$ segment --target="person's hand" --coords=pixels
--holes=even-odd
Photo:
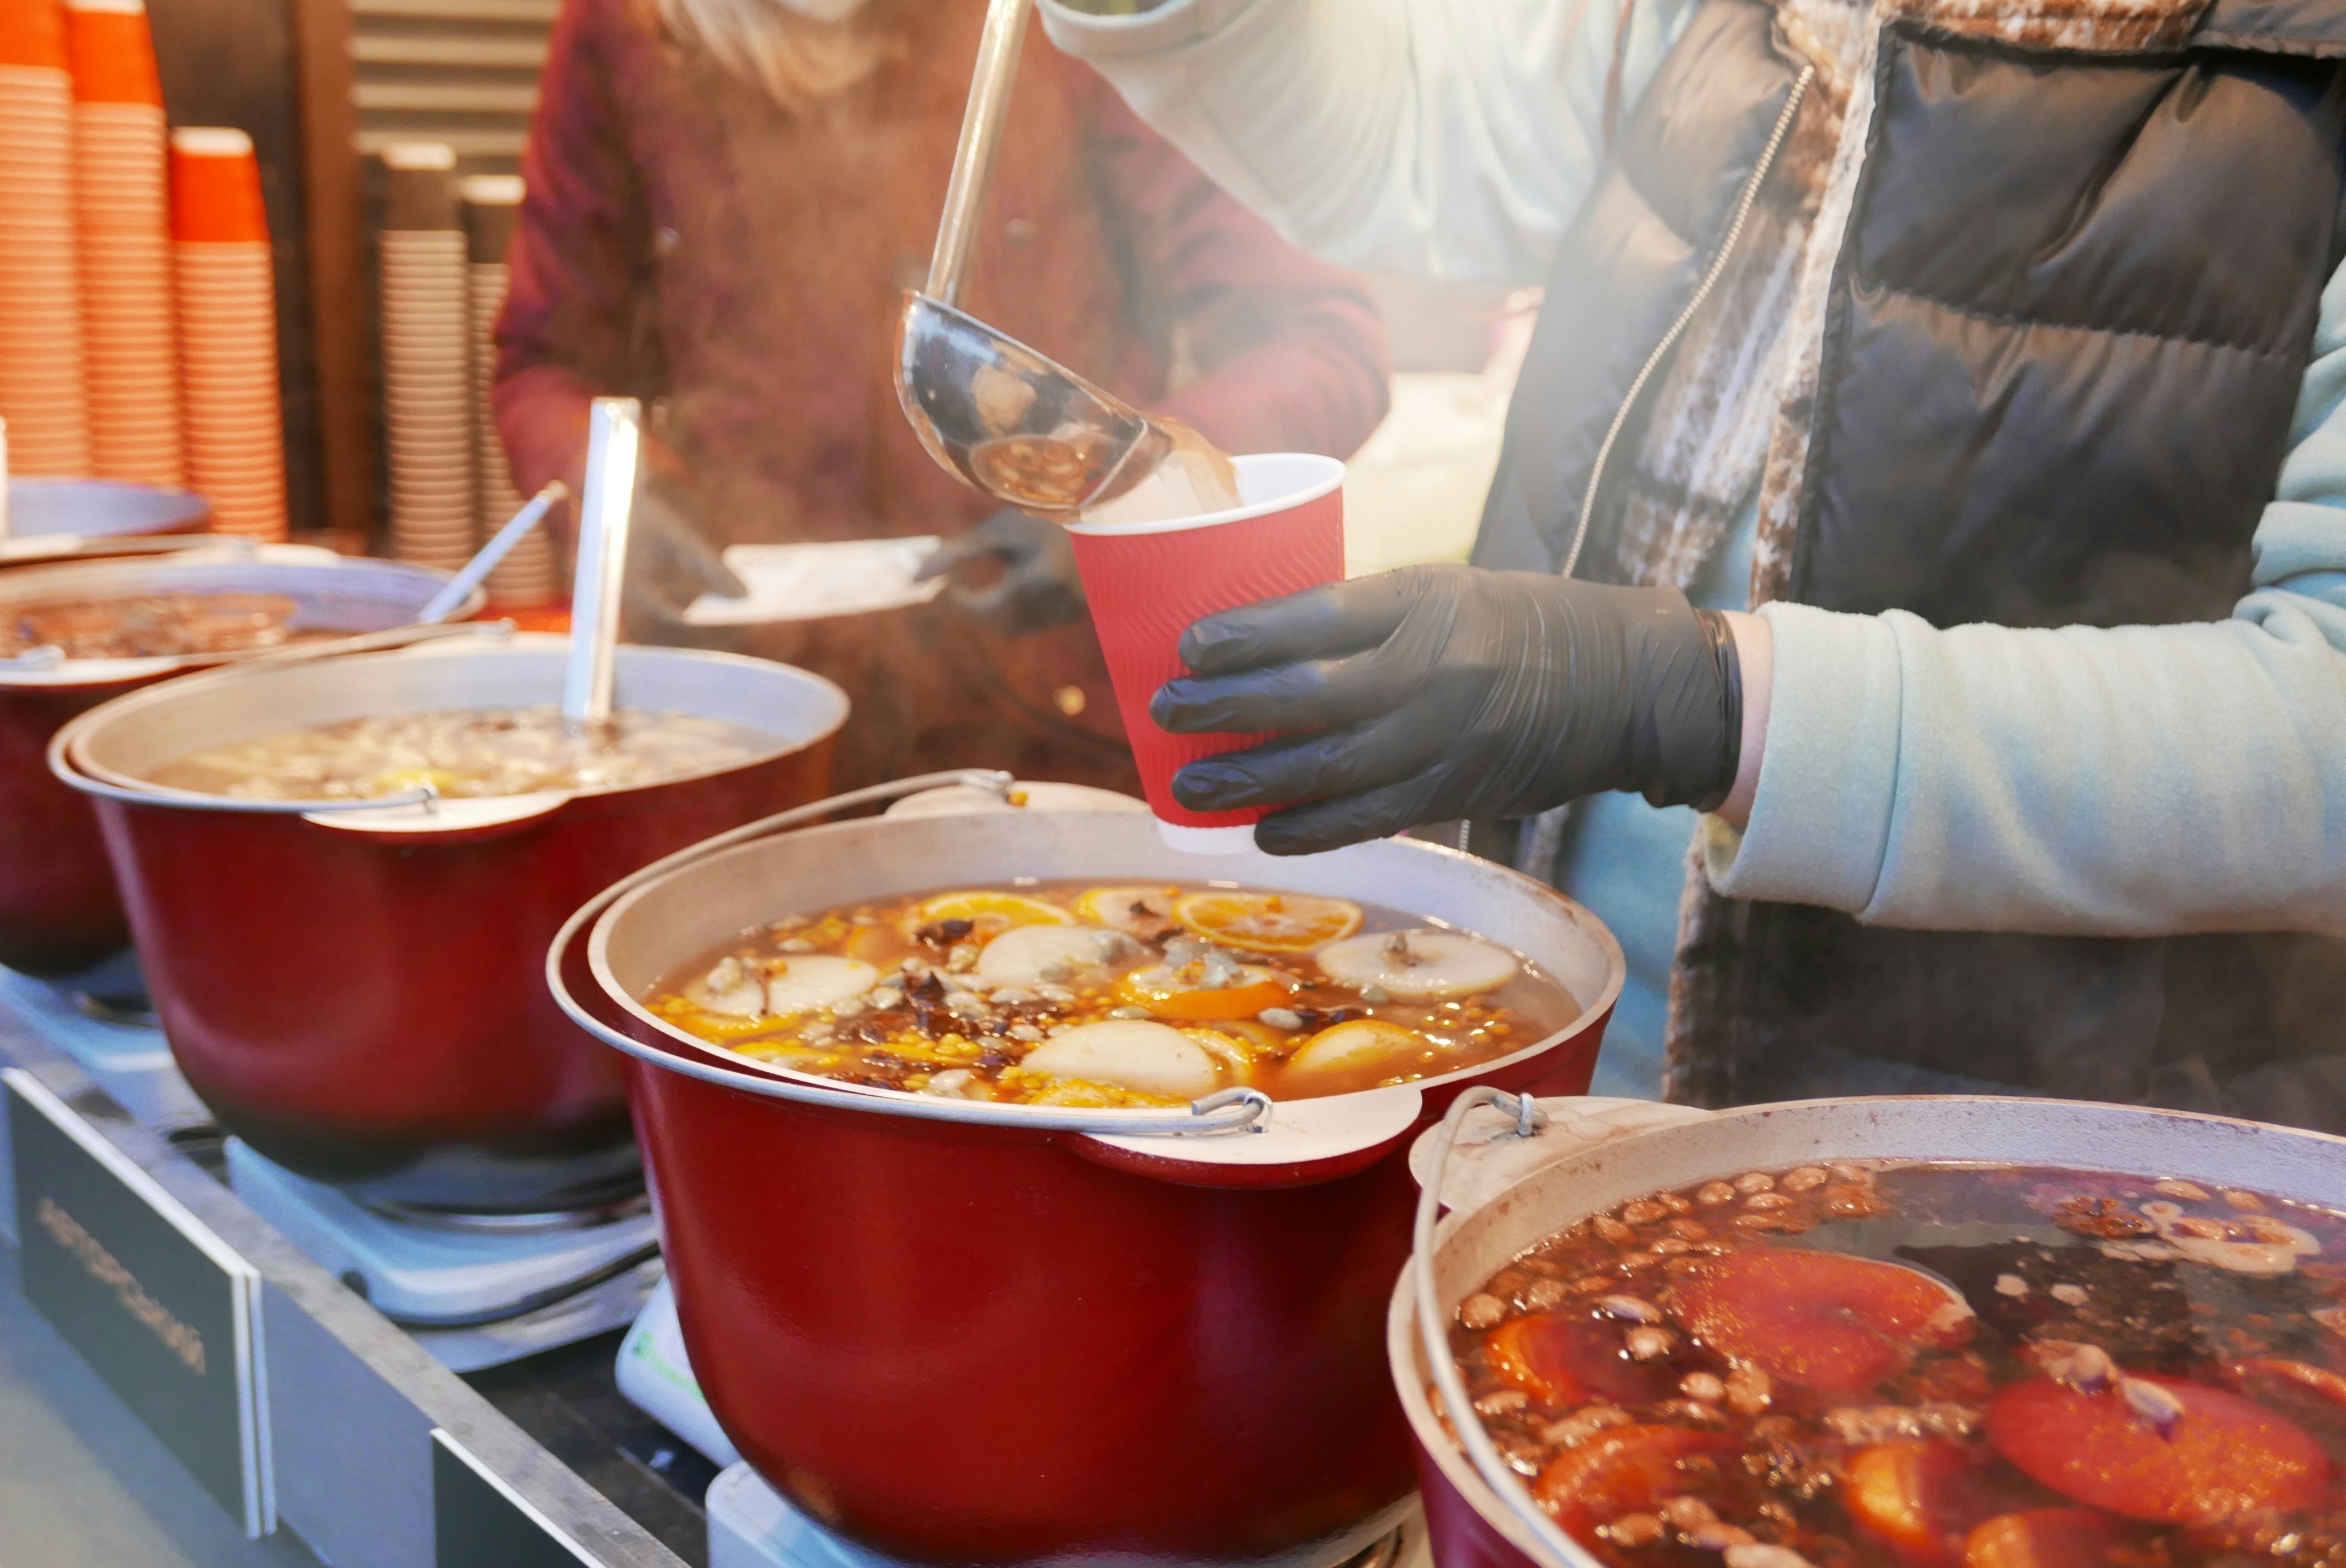
[[[1006,637],[1065,625],[1084,614],[1086,600],[1064,526],[1007,507],[941,545],[919,565],[919,581],[948,575],[947,596],[957,607]],[[949,575],[964,565],[991,560],[1000,563],[1000,575],[989,585],[974,588]]]
[[[1174,776],[1173,793],[1182,805],[1203,812],[1296,801],[1257,825],[1256,842],[1270,853],[1308,853],[1390,834],[1423,823],[1474,816],[1524,817],[1597,790],[1637,789],[1655,803],[1717,807],[1737,780],[1742,701],[1732,635],[1722,616],[1695,609],[1678,590],[1617,587],[1538,574],[1424,565],[1325,586],[1206,617],[1187,630],[1178,651],[1196,675],[1166,683],[1151,701],[1151,718],[1172,733],[1292,731],[1257,747],[1190,763]]]
[[[662,474],[649,474],[639,485],[632,511],[622,598],[622,626],[627,640],[641,643],[679,643],[694,641],[701,633],[684,620],[684,611],[703,593],[739,597],[748,590],[706,538],[690,494],[679,484]]]

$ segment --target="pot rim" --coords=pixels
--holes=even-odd
[[[230,683],[251,686],[310,677],[318,660],[262,668],[226,667],[184,680],[141,687],[92,708],[59,730],[51,746],[52,771],[64,782],[88,794],[145,806],[219,813],[334,818],[356,827],[365,814],[402,833],[468,830],[487,824],[542,816],[575,799],[616,799],[767,765],[818,744],[844,728],[852,708],[843,690],[816,673],[749,656],[697,648],[632,646],[618,649],[622,661],[667,660],[789,672],[835,700],[826,726],[803,737],[778,738],[778,744],[741,759],[676,776],[608,789],[536,791],[515,796],[442,799],[426,785],[419,795],[361,800],[339,799],[253,801],[161,785],[95,760],[88,751],[107,728],[178,701],[198,699]],[[567,647],[568,637],[553,634],[512,634],[500,623],[460,623],[448,626],[453,638],[470,629],[494,643],[441,641],[387,650],[351,654],[333,661],[340,668],[390,660],[540,657]]]
[[[744,1058],[678,1029],[641,1004],[619,982],[609,961],[612,932],[632,908],[678,879],[761,850],[764,840],[753,839],[697,857],[632,886],[597,916],[587,935],[586,963],[598,991],[635,1025],[650,1029],[662,1043],[638,1058],[672,1072],[707,1064],[770,1086],[772,1097],[808,1100],[919,1119],[1039,1130],[1078,1130],[1098,1136],[1148,1138],[1150,1154],[1178,1161],[1155,1145],[1167,1130],[1280,1132],[1311,1146],[1286,1149],[1282,1157],[1303,1163],[1329,1158],[1403,1135],[1416,1124],[1425,1094],[1474,1082],[1562,1048],[1606,1022],[1626,982],[1626,957],[1609,927],[1594,918],[1574,922],[1596,940],[1606,962],[1606,985],[1569,1023],[1515,1052],[1433,1077],[1333,1095],[1276,1102],[1260,1090],[1223,1090],[1180,1108],[1070,1108],[956,1100],[849,1084]],[[1448,847],[1415,840],[1393,840],[1410,851],[1477,863],[1516,879],[1567,910],[1583,907],[1551,887]],[[1197,1122],[1250,1095],[1260,1110],[1246,1121],[1199,1128]],[[923,820],[881,817],[831,823],[801,830],[807,836],[872,830],[882,824]]]
[[[1731,1140],[1738,1125],[1757,1126],[1784,1115],[1870,1106],[2014,1107],[2048,1115],[2080,1114],[2102,1119],[2116,1114],[2152,1125],[2187,1124],[2233,1130],[2253,1138],[2284,1137],[2335,1146],[2331,1160],[2346,1154],[2346,1137],[2310,1129],[2154,1106],[2025,1096],[1947,1095],[1831,1097],[1729,1107],[1586,1141],[1473,1203],[1444,1214],[1434,1229],[1431,1260],[1414,1247],[1389,1297],[1386,1337],[1389,1370],[1401,1405],[1423,1451],[1477,1518],[1535,1564],[1556,1568],[1555,1554],[1541,1544],[1443,1429],[1443,1413],[1426,1397],[1425,1336],[1417,1316],[1420,1283],[1439,1299],[1442,1288],[1427,1271],[1474,1222],[1532,1183],[1562,1180],[1557,1167],[1575,1166],[1596,1155],[1650,1138],[1694,1134],[1721,1146],[1717,1176],[1773,1161],[1732,1158]],[[1611,1205],[1576,1195],[1569,1204],[1547,1207],[1540,1215],[1541,1235],[1550,1234]],[[2143,1175],[2137,1163],[2113,1164],[2096,1159],[2092,1149],[2069,1145],[2046,1156],[2072,1168]],[[1569,1540],[1564,1568],[1605,1568],[1600,1560]],[[1822,1148],[1809,1152],[1808,1158],[1883,1158],[1877,1151]],[[1954,1156],[1921,1156],[1935,1163],[1968,1163],[1990,1167],[2017,1163],[2004,1156],[1965,1160]],[[1574,1096],[1536,1102],[1544,1109],[1572,1106],[1597,1097]],[[1423,1137],[1440,1138],[1447,1129],[1436,1128]],[[2346,1196],[2346,1176],[2341,1176],[2339,1191]]]

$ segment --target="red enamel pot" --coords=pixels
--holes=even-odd
[[[31,658],[0,660],[0,965],[40,975],[66,974],[86,968],[120,948],[129,939],[126,920],[90,803],[52,776],[45,759],[50,741],[66,721],[105,702],[168,677],[252,656],[46,661]],[[238,546],[208,546],[205,555],[28,567],[0,574],[0,617],[34,604],[174,592],[253,592],[288,595],[299,604],[296,627],[361,633],[407,626],[449,579],[446,574],[382,561],[348,559],[305,548]],[[478,595],[459,614],[478,610]]]
[[[1538,1125],[1526,1135],[1515,1105],[1486,1105],[1463,1095],[1449,1124],[1424,1135],[1412,1162],[1441,1203],[1422,1199],[1415,1253],[1390,1298],[1386,1349],[1391,1376],[1412,1427],[1433,1553],[1439,1568],[1603,1568],[1602,1561],[1560,1532],[1485,1439],[1470,1454],[1449,1433],[1481,1433],[1460,1390],[1435,1390],[1434,1366],[1460,1303],[1512,1258],[1565,1227],[1638,1196],[1742,1173],[1838,1160],[1885,1159],[2035,1165],[2187,1177],[2214,1187],[2240,1186],[2336,1209],[2346,1202],[2346,1139],[2299,1129],[2140,1107],[2036,1099],[1928,1095],[1800,1102],[1713,1112],[1644,1102],[1570,1098],[1538,1102]]]
[[[634,1059],[634,1103],[691,1365],[721,1427],[763,1476],[814,1517],[867,1548],[921,1563],[1333,1563],[1392,1528],[1413,1485],[1408,1435],[1382,1365],[1381,1301],[1408,1251],[1409,1140],[1470,1084],[1584,1088],[1623,976],[1621,950],[1599,921],[1559,894],[1503,868],[1426,844],[1392,840],[1300,860],[1182,853],[1137,812],[1015,812],[847,821],[678,858],[573,920],[584,941],[556,951],[551,969],[589,996],[572,1012]],[[796,911],[1022,877],[1236,881],[1369,901],[1476,931],[1537,961],[1586,1004],[1581,1017],[1511,1055],[1441,1079],[1277,1105],[1254,1089],[1228,1089],[1186,1110],[1104,1111],[985,1104],[870,1089],[755,1066],[673,1030],[639,1004],[663,977],[746,928]]]
[[[618,650],[617,702],[745,724],[773,736],[771,748],[740,764],[632,789],[478,799],[381,803],[242,801],[157,787],[150,771],[192,751],[278,731],[374,714],[552,704],[559,700],[567,639],[540,636],[325,658],[181,681],[122,697],[69,724],[51,753],[62,776],[96,799],[148,981],[179,1069],[224,1125],[271,1160],[372,1201],[480,1213],[583,1207],[639,1183],[617,1061],[563,1019],[540,980],[545,947],[566,916],[598,887],[710,832],[824,792],[831,743],[849,709],[837,687],[792,667],[719,653],[646,647]]]

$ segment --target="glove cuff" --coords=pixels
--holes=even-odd
[[[1704,813],[1717,810],[1731,793],[1739,772],[1743,697],[1739,657],[1731,624],[1723,613],[1703,607],[1695,612],[1719,681],[1721,742],[1714,750],[1717,772],[1710,784],[1689,803]]]

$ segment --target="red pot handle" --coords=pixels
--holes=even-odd
[[[1413,1084],[1330,1098],[1282,1101],[1249,1137],[1168,1141],[1162,1138],[1091,1133],[1061,1140],[1067,1151],[1100,1166],[1180,1186],[1237,1189],[1291,1187],[1332,1181],[1363,1169],[1390,1156],[1415,1134],[1424,1112],[1421,1086]]]

